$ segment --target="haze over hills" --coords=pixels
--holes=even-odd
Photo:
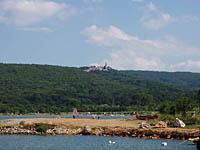
[[[179,98],[187,97],[196,102],[196,94],[199,87],[200,89],[200,73],[180,72],[166,72],[144,71],[119,71],[111,68],[104,70],[94,70],[86,72],[87,67],[76,68],[45,65],[10,64],[0,64],[0,112],[4,113],[9,112],[19,113],[36,112],[58,112],[71,111],[73,107],[77,107],[81,111],[111,111],[109,110],[117,111],[126,110],[130,108],[142,108],[157,109],[158,105],[166,101],[174,101]]]

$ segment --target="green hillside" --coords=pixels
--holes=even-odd
[[[164,72],[146,71],[122,71],[126,74],[130,75],[134,77],[139,77],[145,79],[152,80],[156,80],[160,82],[169,83],[178,85],[182,86],[186,86],[199,88],[200,86],[200,75],[199,73],[183,72]]]
[[[117,111],[126,110],[130,108],[150,108],[156,109],[158,105],[165,101],[174,101],[178,98],[185,97],[190,97],[195,103],[197,90],[200,86],[200,74],[186,73],[166,73],[152,72],[130,71],[121,71],[111,70],[107,72],[98,71],[96,72],[86,72],[81,69],[77,68],[43,65],[6,64],[0,64],[0,113],[12,112],[16,113],[41,112],[58,112],[71,111],[73,107],[77,107],[81,111]]]

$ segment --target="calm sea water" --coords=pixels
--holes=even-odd
[[[48,115],[50,116],[46,115],[48,116],[33,115],[20,115],[22,116],[18,115],[20,116],[0,116],[0,120],[9,119],[21,119],[36,118],[72,118],[72,115]],[[115,119],[126,118],[130,118],[134,116],[130,116],[128,115],[126,116],[100,116],[100,119]],[[94,117],[87,115],[89,116],[85,115],[81,115],[83,116],[79,116],[78,118],[82,118],[82,119],[86,118],[91,119]]]
[[[194,150],[197,148],[192,144],[193,143],[176,140],[151,140],[134,138],[116,137],[107,137],[85,136],[36,136],[8,135],[2,135],[4,136],[0,136],[0,150]],[[163,142],[167,142],[169,146],[165,147],[161,146],[162,141]],[[117,142],[114,144],[109,144],[109,140]]]

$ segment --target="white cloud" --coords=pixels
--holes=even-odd
[[[19,27],[21,28],[17,28],[17,30],[25,31],[34,32],[53,32],[53,30],[47,27]]]
[[[143,25],[144,26],[149,29],[158,30],[166,26],[170,23],[174,21],[174,19],[169,13],[163,12],[156,7],[151,1],[147,6],[146,6],[144,11],[145,11],[143,16],[142,16],[140,20]]]
[[[127,49],[125,50],[118,50],[114,52],[111,53],[109,58],[103,60],[101,63],[106,62],[108,62],[108,64],[115,68],[120,69],[126,70],[130,69],[143,70],[160,70],[161,68],[161,63],[159,59],[153,58],[148,58],[145,56],[143,56],[134,52],[134,49]]]
[[[106,30],[99,28],[95,25],[93,25],[85,29],[83,33],[84,33],[88,35],[89,41],[95,42],[97,44],[102,44],[106,46],[112,45],[114,44],[110,41],[117,40],[128,41],[132,38],[131,37],[114,26],[111,26]]]
[[[190,60],[186,60],[188,61],[180,62],[179,62],[175,64],[170,66],[172,70],[180,71],[184,71],[199,72],[200,70],[200,60],[198,61]]]
[[[0,3],[0,22],[4,23],[13,24],[17,26],[27,26],[35,24],[41,22],[50,18],[53,17],[60,19],[65,19],[72,15],[76,14],[76,9],[69,5],[63,3],[59,3],[49,0],[1,0]]]
[[[163,40],[145,40],[141,39],[136,36],[129,35],[118,28],[114,26],[110,26],[106,28],[97,27],[96,25],[92,25],[84,30],[82,33],[87,37],[87,41],[91,43],[95,43],[95,44],[104,48],[108,50],[108,57],[103,59],[101,63],[106,61],[113,67],[117,69],[127,69],[150,70],[166,70],[170,71],[173,70],[172,64],[178,62],[184,58],[190,58],[200,56],[200,49],[195,48],[191,48],[179,42],[171,37],[167,39]],[[194,72],[194,68],[199,69],[195,64],[193,70]]]

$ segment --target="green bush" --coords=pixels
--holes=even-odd
[[[167,122],[167,126],[172,127],[173,127],[173,123],[175,119],[176,118],[172,115],[169,115],[164,114],[160,115],[160,118],[159,119],[163,121]]]
[[[42,133],[46,133],[48,129],[48,126],[44,125],[41,125],[36,127],[36,131]]]
[[[160,116],[160,120],[165,121],[169,121],[169,122],[174,120],[175,118],[175,117],[171,115],[167,115],[163,114],[161,115]]]
[[[24,126],[26,122],[24,121],[20,121],[19,125]]]
[[[196,125],[200,124],[200,120],[196,118],[190,117],[186,117],[184,118],[183,119],[184,123],[187,125]]]

